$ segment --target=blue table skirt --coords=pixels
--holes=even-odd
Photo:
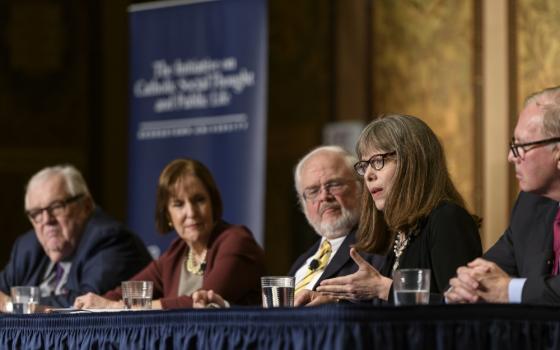
[[[484,348],[517,349],[560,349],[560,308],[554,307],[510,305],[480,305],[444,305],[401,307],[383,307],[348,305],[330,305],[313,308],[281,309],[239,308],[224,310],[186,310],[68,314],[0,315],[0,349],[267,349],[480,349]]]

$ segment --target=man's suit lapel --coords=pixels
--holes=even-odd
[[[309,257],[313,256],[318,249],[321,242],[320,238],[316,243],[303,254],[298,257],[292,266],[290,270],[288,275],[292,276],[296,276],[295,275],[298,270],[306,261]]]
[[[30,250],[23,255],[16,258],[16,271],[15,275],[18,281],[13,285],[26,285],[39,286],[43,279],[45,273],[50,261],[39,242],[35,238],[33,245],[34,248]]]
[[[344,240],[334,256],[329,263],[321,276],[313,288],[313,290],[317,287],[322,280],[337,276],[337,274],[345,265],[351,258],[349,254],[350,246],[355,243],[355,236],[354,232],[349,233]]]
[[[558,202],[547,202],[542,204],[547,209],[541,210],[537,209],[536,212],[539,213],[534,224],[534,232],[531,233],[531,237],[544,237],[544,241],[538,242],[536,239],[534,243],[539,245],[534,248],[537,248],[539,254],[534,255],[535,261],[528,261],[527,265],[530,269],[534,268],[535,272],[529,272],[528,275],[538,274],[536,275],[550,274],[554,260],[553,242],[554,240],[553,228],[555,215],[558,209]]]

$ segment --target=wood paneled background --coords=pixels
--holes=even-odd
[[[266,245],[268,270],[272,273],[285,273],[294,259],[316,238],[297,207],[292,175],[293,167],[299,158],[321,142],[322,128],[328,122],[347,120],[368,121],[380,112],[411,113],[422,118],[438,133],[446,149],[449,168],[470,209],[489,222],[506,219],[516,185],[512,178],[497,182],[513,195],[497,204],[504,215],[485,217],[487,197],[493,195],[483,184],[487,182],[484,141],[496,130],[484,130],[486,118],[501,118],[510,134],[521,100],[528,92],[560,83],[558,33],[560,6],[556,2],[541,0],[495,0],[505,4],[501,13],[486,12],[481,0],[451,1],[429,0],[311,0],[293,1],[269,0],[269,88],[266,214]],[[75,163],[84,172],[97,203],[122,221],[126,212],[127,82],[127,8],[129,0],[3,0],[0,4],[0,131],[0,179],[4,185],[0,201],[4,238],[0,250],[0,264],[6,262],[13,239],[30,226],[23,214],[23,185],[31,174],[46,165],[63,162]],[[482,69],[482,59],[495,54],[483,41],[484,22],[500,14],[509,20],[504,28],[508,89],[504,115],[484,115],[485,106],[501,101],[481,98],[485,90],[484,79],[492,79],[495,72]],[[488,245],[502,232],[482,232]],[[490,151],[506,157],[507,147],[505,143]]]
[[[372,80],[374,85],[372,100],[375,113],[396,112],[418,116],[424,120],[432,127],[443,143],[448,157],[448,166],[456,185],[467,201],[471,210],[481,210],[475,194],[477,188],[475,172],[476,149],[474,146],[476,125],[474,87],[476,54],[475,49],[475,9],[473,1],[430,1],[374,1],[373,12],[373,25]]]

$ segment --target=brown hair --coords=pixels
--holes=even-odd
[[[169,224],[169,219],[167,207],[170,198],[174,193],[175,187],[184,177],[188,175],[197,177],[204,185],[209,194],[212,207],[212,211],[214,222],[222,218],[223,206],[221,197],[217,186],[208,168],[200,162],[192,159],[176,159],[169,163],[163,170],[159,178],[156,197],[156,207],[155,218],[157,230],[161,233],[168,233],[173,228]]]
[[[425,218],[444,199],[464,208],[464,200],[451,181],[447,167],[443,149],[438,139],[428,125],[418,118],[413,116],[395,114],[382,116],[367,125],[361,134],[356,146],[356,152],[361,160],[372,148],[382,152],[396,152],[396,170],[391,191],[386,200],[383,212],[377,210],[370,194],[365,186],[362,196],[362,208],[356,248],[373,253],[386,254],[398,230],[409,234],[415,231],[421,219]]]

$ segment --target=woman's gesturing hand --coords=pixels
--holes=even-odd
[[[358,271],[350,275],[323,280],[317,288],[318,292],[326,293],[346,299],[357,300],[379,298],[387,301],[392,281],[391,279],[383,276],[378,271],[359,255],[355,249],[351,247],[350,255],[358,267]]]

